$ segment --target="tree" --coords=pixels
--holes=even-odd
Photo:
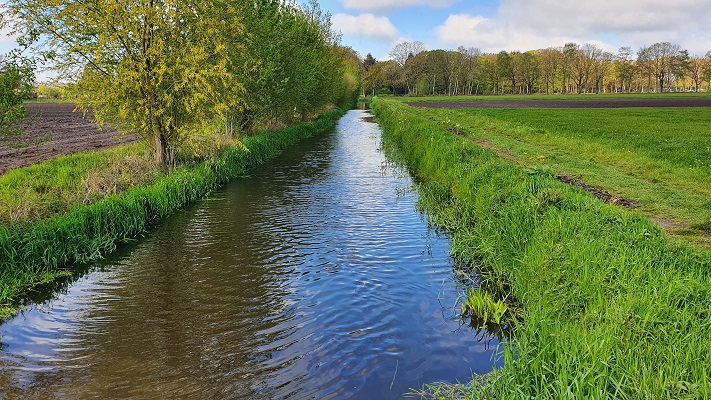
[[[367,71],[368,71],[370,67],[374,65],[376,63],[376,59],[373,57],[371,53],[368,53],[363,61],[363,63],[362,64],[366,72]]]
[[[537,54],[531,50],[522,54],[520,64],[521,78],[525,88],[525,93],[528,94],[533,93],[535,83],[538,79],[540,74],[540,63]]]
[[[549,94],[555,91],[555,79],[560,69],[563,55],[559,48],[548,48],[539,51],[540,76],[543,81],[543,86],[545,86],[545,92]]]
[[[694,82],[695,92],[698,92],[701,84],[704,78],[704,72],[707,67],[708,61],[700,56],[690,57],[689,64],[689,74],[693,82]]]
[[[620,90],[623,92],[630,92],[632,88],[632,83],[637,72],[637,68],[632,57],[634,53],[631,47],[621,47],[618,52],[614,60],[614,66],[616,75],[620,82]]]
[[[569,84],[572,74],[572,67],[578,56],[579,52],[579,45],[573,42],[569,42],[564,45],[562,52],[562,58],[561,69],[562,67],[561,79],[562,93],[567,93],[571,92]]]
[[[481,57],[482,53],[480,49],[471,47],[467,48],[460,46],[457,50],[462,56],[462,70],[465,88],[464,93],[466,95],[472,95],[472,93],[478,94],[479,88],[479,83],[478,81],[480,76],[479,59]],[[476,83],[476,89],[474,88]]]
[[[362,79],[365,92],[375,96],[376,91],[384,87],[390,86],[390,83],[386,74],[386,68],[387,62],[376,62],[367,70]]]
[[[393,61],[395,61],[400,67],[404,68],[405,64],[410,56],[415,56],[420,53],[425,51],[426,47],[423,43],[419,41],[409,42],[401,42],[396,44],[393,48],[389,54]]]
[[[591,77],[595,87],[595,93],[601,94],[604,87],[604,80],[611,68],[613,56],[612,54],[596,47],[596,50],[591,53],[592,66],[591,67]]]
[[[321,13],[317,3],[311,3],[306,7],[278,0],[256,0],[243,2],[240,14],[249,38],[245,52],[233,54],[233,65],[244,65],[243,71],[237,71],[250,97],[241,106],[234,109],[230,116],[245,132],[250,133],[263,124],[291,123],[296,117],[307,118],[309,114],[317,111],[329,103],[337,103],[352,96],[345,93],[347,85],[357,85],[357,72],[360,62],[349,49],[338,46],[338,37],[331,31],[329,15]],[[349,63],[352,68],[354,61],[356,71],[347,72]],[[349,77],[350,83],[346,83],[346,73]]]
[[[638,52],[638,62],[643,69],[647,72],[649,76],[654,78],[657,84],[657,91],[662,92],[666,84],[669,80],[681,50],[679,45],[668,43],[670,42],[660,42],[647,47],[642,47]]]
[[[711,51],[709,51],[705,54],[704,61],[705,61],[702,73],[702,79],[706,81],[707,81],[708,88],[711,88]]]
[[[0,140],[21,133],[12,127],[15,122],[24,117],[26,109],[23,104],[23,100],[31,90],[34,79],[33,69],[29,63],[23,61],[22,57],[18,57],[18,53],[14,52],[9,55],[0,55]]]
[[[682,90],[686,90],[685,82],[686,78],[691,72],[691,58],[687,50],[680,50],[678,54],[672,59],[672,61],[669,78],[671,82],[672,77],[678,86],[680,81],[682,85]]]
[[[508,52],[502,50],[497,54],[496,61],[496,74],[497,80],[501,85],[501,94],[504,94],[505,91],[504,86],[504,80],[508,79],[512,76],[513,72],[511,57]],[[514,90],[512,87],[512,92]]]
[[[236,3],[228,0],[184,0],[179,2],[163,0],[119,0],[108,2],[73,0],[59,2],[52,0],[8,0],[8,7],[24,34],[40,40],[45,56],[55,56],[56,67],[65,78],[77,77],[78,105],[84,111],[92,110],[99,123],[110,122],[116,129],[137,133],[152,140],[156,162],[163,166],[172,162],[173,148],[190,128],[224,118],[229,110],[243,102],[243,86],[235,78],[232,54],[244,51],[243,28]]]
[[[31,92],[34,81],[34,66],[32,60],[22,55],[23,47],[26,47],[21,39],[19,43],[21,47],[13,50],[9,53],[4,55],[0,53],[0,139],[4,139],[13,135],[21,133],[11,127],[15,122],[24,117],[26,109],[23,104],[23,99]],[[0,4],[0,25],[0,29],[4,28],[8,22],[5,17],[5,12],[4,7]]]

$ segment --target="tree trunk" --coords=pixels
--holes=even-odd
[[[162,133],[156,128],[153,135],[154,139],[154,155],[156,164],[162,167],[167,167],[169,158],[168,150],[167,141]]]

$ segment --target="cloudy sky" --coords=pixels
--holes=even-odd
[[[429,49],[455,49],[459,46],[476,47],[486,52],[519,50],[523,51],[562,45],[568,42],[594,43],[615,54],[620,46],[631,46],[634,50],[659,42],[668,41],[680,45],[694,55],[703,55],[711,49],[711,0],[447,0],[320,0],[322,9],[331,13],[334,27],[342,32],[344,44],[350,46],[363,55],[370,53],[379,60],[387,59],[388,53],[397,42],[418,40],[425,43]]]
[[[369,52],[379,60],[385,60],[396,42],[417,40],[425,43],[429,49],[455,49],[459,46],[476,47],[486,52],[497,52],[501,50],[529,50],[562,45],[571,41],[581,44],[588,42],[597,44],[614,54],[620,46],[630,46],[636,50],[640,47],[663,41],[679,44],[693,55],[703,55],[711,49],[711,0],[428,0],[320,0],[321,8],[331,14],[334,27],[342,32],[344,44],[352,47],[364,56]],[[12,47],[12,40],[0,34],[0,54]]]

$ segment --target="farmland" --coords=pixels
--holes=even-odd
[[[5,173],[8,169],[28,166],[48,159],[83,151],[106,149],[121,144],[133,143],[137,138],[133,135],[126,135],[122,136],[114,130],[107,127],[101,130],[93,123],[91,114],[84,117],[81,112],[73,112],[76,106],[70,103],[27,103],[27,117],[18,123],[19,127],[24,132],[20,136],[10,138],[0,143],[0,174]]]
[[[708,107],[614,108],[578,109],[571,108],[553,109],[533,108],[523,109],[501,108],[421,109],[417,111],[443,126],[457,130],[473,141],[478,141],[518,162],[545,165],[562,177],[580,182],[608,193],[617,198],[627,199],[635,208],[667,230],[670,235],[707,247],[711,246],[711,133],[708,129]]]

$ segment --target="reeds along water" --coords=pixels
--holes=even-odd
[[[174,211],[204,196],[221,184],[242,175],[250,168],[260,164],[277,155],[284,149],[303,139],[333,128],[344,111],[337,109],[322,116],[314,122],[246,138],[243,143],[250,151],[235,147],[194,167],[181,167],[147,187],[138,187],[87,206],[81,206],[65,214],[34,223],[14,226],[10,228],[0,226],[0,305],[15,299],[28,286],[50,279],[61,268],[99,258],[113,250],[118,242],[134,237]]]

